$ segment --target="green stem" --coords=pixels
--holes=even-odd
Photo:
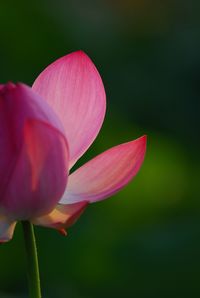
[[[27,257],[27,268],[28,274],[29,288],[29,292],[30,298],[41,298],[40,280],[39,271],[38,260],[36,243],[33,225],[28,221],[22,221],[23,230],[24,234],[25,245]]]

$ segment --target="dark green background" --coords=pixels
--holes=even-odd
[[[116,196],[109,200],[91,205],[77,223],[70,230],[67,238],[62,237],[55,231],[36,227],[43,291],[45,297],[92,298],[101,297],[173,298],[200,297],[200,202],[199,179],[200,163],[199,152],[200,72],[200,8],[199,1],[190,0],[158,1],[143,0],[103,1],[63,1],[59,0],[53,1],[0,1],[0,82],[15,81],[22,81],[30,85],[42,69],[57,58],[78,49],[84,50],[94,61],[102,76],[106,89],[108,105],[106,119],[100,134],[92,147],[79,164],[110,147],[135,138],[145,133],[148,134],[148,147],[145,163],[135,180]],[[0,247],[0,297],[27,297],[27,291],[23,240],[20,223],[18,224],[13,241]]]

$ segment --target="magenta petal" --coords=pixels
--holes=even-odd
[[[0,182],[0,210],[1,208],[1,202],[3,199],[4,193],[11,176],[20,152],[22,146],[24,135],[24,126],[27,119],[35,119],[43,121],[48,123],[62,132],[63,132],[63,128],[61,123],[58,118],[47,103],[29,87],[23,84],[17,84],[9,83],[5,85],[0,85]]]
[[[87,149],[96,137],[99,131],[103,121],[105,113],[106,104],[104,87],[100,76],[94,65],[88,56],[80,50],[59,59],[47,67],[37,78],[33,85],[33,89],[45,99],[47,100],[50,105],[60,118],[64,126],[67,139],[69,144],[70,154],[70,168],[78,160]]]
[[[13,137],[19,138],[24,126],[26,119],[35,119],[47,122],[59,130],[64,133],[62,124],[59,119],[51,108],[45,100],[44,100],[35,92],[29,87],[21,83],[17,83],[15,86],[12,82],[5,85],[0,90],[0,97],[1,101],[0,106],[0,112],[4,115],[1,115],[1,121],[4,122],[7,127],[10,127],[14,133]]]
[[[16,222],[7,218],[3,216],[0,216],[0,244],[8,241],[12,239],[14,231],[16,224]]]
[[[67,188],[65,193],[60,202],[60,203],[65,204],[84,201],[93,202],[104,199],[116,193],[128,183],[137,173],[141,166],[144,159],[146,147],[146,135],[134,141],[122,144],[112,148],[99,155],[81,167],[69,176]]]
[[[64,191],[66,186],[68,173],[67,173],[69,157],[68,152],[68,147],[65,138],[58,130],[43,122],[38,120],[27,120],[24,129],[24,140],[22,146],[8,182],[5,191],[2,196],[0,202],[0,206],[3,213],[16,219],[28,219],[45,214],[51,211],[58,202]]]
[[[63,231],[63,229],[65,229],[74,224],[83,212],[88,204],[88,202],[82,202],[73,204],[65,205],[57,205],[55,209],[48,214],[44,216],[40,217],[38,217],[32,220],[32,223],[42,226],[52,228]]]

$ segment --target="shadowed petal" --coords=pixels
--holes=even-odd
[[[6,123],[9,128],[9,122],[12,129],[15,133],[12,137],[20,137],[20,131],[22,134],[22,130],[24,126],[24,122],[28,119],[35,119],[47,122],[59,130],[64,133],[62,124],[51,107],[48,104],[48,103],[29,87],[24,84],[20,83],[15,84],[11,83],[7,83],[9,84],[4,85],[2,89],[0,87],[0,95],[1,103],[0,107],[3,114],[4,112],[4,117],[1,116]]]
[[[7,218],[3,216],[0,216],[0,243],[3,243],[8,241],[12,239],[14,231],[16,224],[16,222],[14,221],[12,221]]]
[[[99,155],[81,167],[69,176],[67,188],[60,202],[61,204],[65,204],[79,202],[85,200],[89,202],[95,202],[106,198],[116,193],[123,187],[136,175],[142,164],[145,155],[146,145],[146,135],[134,141],[122,144],[112,148]]]
[[[99,131],[103,121],[105,113],[106,104],[104,87],[100,76],[93,63],[87,55],[81,51],[78,51],[65,56],[59,59],[47,67],[38,77],[34,83],[32,88],[46,100],[60,118],[64,126],[67,139],[69,144],[70,154],[70,169],[87,149],[96,137]]]
[[[76,221],[80,216],[83,212],[88,204],[89,203],[84,201],[84,202],[66,205],[57,205],[57,206],[53,211],[48,214],[44,216],[33,219],[32,222],[37,225],[53,228],[58,230],[62,232],[63,234],[64,230],[76,222]]]
[[[40,216],[49,212],[56,206],[64,191],[66,186],[68,173],[67,172],[69,159],[67,142],[64,136],[59,131],[48,124],[38,120],[27,120],[24,129],[24,141],[19,155],[14,168],[8,182],[5,192],[0,201],[0,205],[5,214],[10,215],[14,218],[19,219],[29,219],[36,216]]]
[[[0,182],[0,204],[1,206],[1,201],[14,167],[22,146],[24,135],[24,126],[27,119],[33,119],[46,122],[47,123],[64,133],[62,124],[59,119],[54,112],[50,107],[46,101],[45,101],[29,87],[25,85],[20,83],[16,84],[10,83],[5,84],[7,85],[0,85]]]

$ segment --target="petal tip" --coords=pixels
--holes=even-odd
[[[147,143],[147,135],[144,135],[140,137],[135,140],[134,139],[131,143],[135,146],[137,144],[139,148],[140,146],[142,150],[143,149],[145,155]]]
[[[93,63],[89,56],[82,50],[79,50],[72,52],[61,57],[52,63],[52,65],[54,65],[58,62],[63,63],[70,61],[85,61],[85,63],[88,62],[93,64]]]
[[[59,234],[65,237],[67,236],[67,232],[64,228],[60,228],[59,230],[58,228],[58,232],[61,233]]]
[[[141,141],[142,144],[142,142],[145,143],[147,142],[147,135],[146,134],[142,136],[135,140]]]
[[[87,54],[82,50],[81,49],[76,51],[75,51],[69,54],[68,54],[65,56],[63,57],[72,56],[70,57],[75,56],[77,57],[75,58],[79,57],[83,58],[87,58],[87,59],[91,60]]]

